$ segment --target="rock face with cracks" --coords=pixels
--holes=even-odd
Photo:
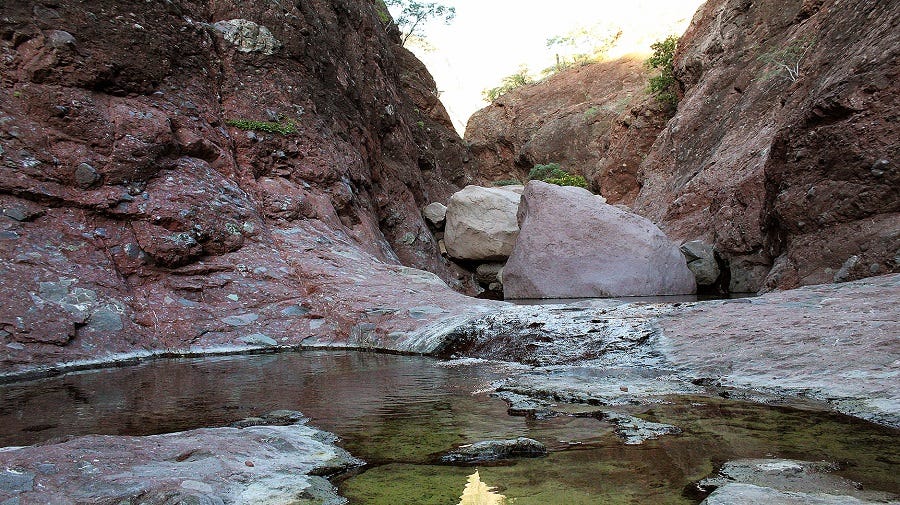
[[[530,170],[537,164],[558,163],[569,172],[585,176],[593,189],[615,204],[632,202],[640,190],[640,178],[638,168],[668,119],[668,112],[645,92],[649,74],[641,58],[629,56],[619,60],[579,65],[560,72],[538,83],[517,88],[495,100],[493,104],[473,114],[467,125],[465,135],[474,159],[479,163],[478,182],[485,184],[495,181],[513,179],[524,181]]]
[[[696,13],[675,54],[675,76],[683,91],[675,117],[671,119],[640,167],[643,186],[634,204],[635,211],[655,221],[676,240],[704,239],[730,262],[732,291],[753,291],[848,280],[897,271],[900,246],[900,147],[896,119],[900,104],[898,61],[900,11],[892,1],[773,1],[718,0],[707,2]]]
[[[637,215],[607,204],[599,197],[582,188],[560,186],[532,180],[527,184],[518,215],[521,229],[512,254],[503,271],[504,297],[508,299],[529,298],[562,298],[688,294],[696,291],[694,278],[681,252],[653,223]]]
[[[296,3],[198,2],[6,2],[0,22],[0,257],[0,371],[7,372],[64,361],[101,358],[114,353],[285,345],[308,343],[405,348],[407,332],[451,316],[451,310],[474,305],[446,288],[448,283],[465,292],[469,283],[442,256],[419,211],[427,202],[444,200],[466,183],[466,151],[434,93],[435,85],[422,64],[400,45],[395,27],[383,21],[372,2],[315,0]],[[410,317],[409,308],[434,306],[424,317]]]

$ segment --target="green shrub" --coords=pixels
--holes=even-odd
[[[502,180],[494,181],[492,186],[502,186],[519,185],[523,184],[518,180],[516,179],[504,179]]]
[[[587,181],[582,175],[572,175],[564,172],[562,175],[548,178],[543,181],[545,182],[562,186],[574,186],[576,187],[587,188]]]
[[[559,164],[557,163],[550,163],[546,164],[536,164],[530,171],[528,175],[529,180],[543,180],[547,178],[551,172],[556,171],[563,172]]]
[[[540,180],[545,182],[562,186],[573,186],[587,188],[587,181],[583,176],[577,175],[573,175],[562,169],[558,163],[550,163],[546,164],[537,164],[530,171],[528,176],[529,180]]]
[[[501,96],[517,88],[534,82],[534,80],[530,75],[527,66],[520,67],[518,72],[506,77],[501,81],[501,85],[497,87],[483,90],[482,93],[483,99],[491,103]]]
[[[659,102],[673,108],[677,107],[677,96],[676,92],[677,84],[674,75],[674,55],[678,42],[677,35],[672,35],[663,40],[655,42],[651,46],[654,52],[645,62],[648,68],[659,70],[659,75],[649,78],[649,91],[654,94]]]
[[[296,125],[290,120],[282,122],[265,121],[261,121],[241,119],[226,120],[226,124],[243,130],[254,131],[259,131],[287,135],[297,133]]]
[[[767,80],[777,77],[781,77],[792,82],[796,82],[800,77],[800,65],[805,55],[814,44],[814,39],[810,38],[801,38],[786,46],[779,48],[774,48],[760,55],[757,59],[767,65],[769,69],[762,77],[763,80]]]

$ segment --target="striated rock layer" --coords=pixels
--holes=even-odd
[[[467,155],[434,91],[434,83],[420,62],[400,46],[396,29],[382,20],[374,2],[313,0],[296,3],[196,2],[6,2],[0,22],[0,258],[0,370],[7,371],[44,363],[139,350],[310,343],[408,348],[407,333],[472,302],[451,292],[439,277],[465,290],[452,267],[442,257],[418,210],[429,201],[443,200],[467,182],[464,166]]]
[[[898,58],[900,51],[900,13],[895,2],[858,0],[774,1],[716,0],[701,7],[681,41],[675,57],[676,75],[684,90],[678,109],[641,167],[643,187],[634,209],[660,224],[669,235],[682,240],[704,238],[730,260],[732,291],[751,291],[848,280],[897,270],[900,247],[900,133],[897,129],[900,92]]]

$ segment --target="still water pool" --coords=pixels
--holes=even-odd
[[[672,398],[665,403],[631,409],[639,418],[678,425],[684,433],[627,446],[615,434],[611,425],[592,417],[560,417],[541,419],[508,416],[505,403],[488,395],[491,382],[504,376],[504,364],[480,363],[451,366],[429,358],[366,353],[312,352],[155,361],[132,367],[99,370],[0,386],[0,446],[30,444],[65,436],[93,433],[143,435],[222,425],[279,409],[301,410],[312,425],[339,434],[346,449],[369,464],[336,480],[342,494],[355,504],[455,504],[477,467],[436,464],[437,456],[457,446],[481,440],[527,436],[545,443],[551,451],[548,457],[477,466],[480,481],[518,504],[697,504],[703,499],[692,491],[692,483],[713,473],[724,461],[741,458],[771,457],[840,462],[840,475],[862,483],[866,488],[900,493],[900,433],[841,415],[751,404],[714,398]]]

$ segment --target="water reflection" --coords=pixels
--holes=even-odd
[[[506,505],[507,499],[504,495],[494,492],[496,488],[491,487],[481,481],[479,473],[476,469],[475,473],[468,477],[468,481],[464,489],[459,505]]]
[[[873,489],[900,492],[897,470],[900,453],[899,432],[830,414],[776,408],[712,398],[673,398],[655,405],[628,407],[630,413],[649,421],[675,424],[684,432],[637,446],[623,445],[610,424],[598,418],[561,416],[544,419],[507,416],[505,403],[486,394],[471,394],[505,373],[498,364],[446,367],[429,358],[346,352],[310,352],[275,355],[160,361],[133,367],[67,375],[46,380],[0,386],[0,445],[18,445],[60,436],[93,433],[147,434],[218,425],[280,409],[301,410],[313,425],[339,434],[342,446],[369,463],[362,472],[344,476],[337,484],[351,505],[442,505],[459,503],[462,488],[471,494],[491,490],[482,480],[502,487],[498,491],[516,505],[564,505],[623,504],[696,505],[700,499],[682,494],[686,486],[711,474],[724,461],[741,458],[778,457],[843,463],[840,475]],[[533,438],[546,444],[551,453],[545,458],[516,460],[494,466],[481,464],[476,479],[472,467],[436,464],[440,456],[459,445],[522,436]]]

